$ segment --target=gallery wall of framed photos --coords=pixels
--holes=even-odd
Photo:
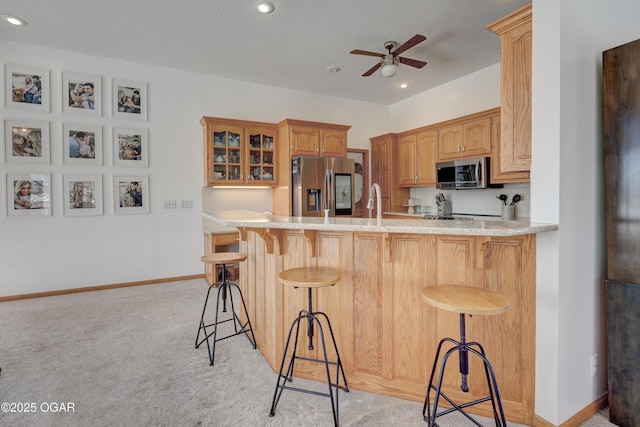
[[[4,112],[1,123],[3,144],[2,154],[4,214],[8,216],[52,216],[56,212],[69,217],[149,213],[149,168],[148,82],[79,72],[72,70],[54,70],[34,64],[3,64],[4,73],[3,86]],[[61,182],[59,194],[52,190],[52,180]],[[52,81],[61,85],[60,90],[52,90]],[[49,114],[52,110],[61,111],[55,118]],[[132,173],[121,173],[126,168],[131,168]]]

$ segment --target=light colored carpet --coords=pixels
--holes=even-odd
[[[6,302],[0,303],[0,401],[18,404],[12,409],[35,408],[33,413],[0,412],[0,425],[22,426],[330,426],[333,422],[329,398],[284,391],[274,418],[268,416],[277,376],[267,364],[258,350],[253,350],[247,340],[240,336],[219,342],[216,351],[216,366],[209,366],[205,345],[194,350],[195,335],[207,286],[203,279],[185,281]],[[424,426],[421,403],[352,390],[348,393],[340,392],[340,425],[345,426]],[[439,418],[441,426],[462,426],[471,424],[458,415]],[[603,412],[591,419],[585,426],[594,427],[611,425]],[[50,403],[73,405],[73,412],[47,412]],[[296,384],[316,386],[320,383],[295,378]],[[484,419],[486,425],[494,425],[492,420]]]

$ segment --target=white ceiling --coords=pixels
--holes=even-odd
[[[253,9],[253,0],[4,0],[0,4],[0,14],[15,14],[28,22],[28,27],[13,27],[4,21],[0,22],[0,39],[99,56],[121,59],[270,85],[302,90],[387,105],[499,62],[500,45],[498,36],[486,29],[488,24],[527,4],[529,0],[273,0],[275,12],[263,16]],[[428,65],[420,70],[401,64],[395,77],[386,78],[378,71],[368,78],[360,75],[376,64],[377,57],[348,54],[353,48],[385,53],[384,43],[390,39],[401,44],[416,34],[426,35],[427,40],[405,52],[401,56],[427,61]],[[398,89],[401,81],[412,82],[408,89]],[[329,73],[326,68],[340,66],[341,72]],[[40,65],[35,57],[33,63],[24,65]]]

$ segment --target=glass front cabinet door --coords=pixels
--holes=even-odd
[[[277,133],[275,125],[207,117],[203,117],[201,121],[204,133],[205,157],[205,186],[234,186],[238,185],[255,186],[275,186],[276,180],[274,163],[276,158],[276,139]]]

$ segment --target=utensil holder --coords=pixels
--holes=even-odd
[[[452,214],[452,209],[450,201],[446,200],[445,201],[438,203],[438,215],[441,216],[451,216]]]
[[[502,206],[501,207],[501,219],[506,220],[513,220],[515,217],[515,205],[504,205]]]

